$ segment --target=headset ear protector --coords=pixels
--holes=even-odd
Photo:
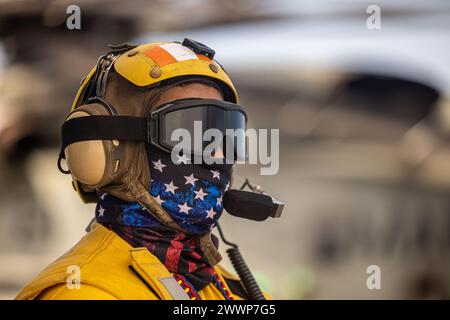
[[[98,197],[95,190],[112,183],[122,175],[125,164],[120,163],[124,157],[126,146],[121,146],[121,141],[114,139],[110,139],[100,140],[97,139],[80,141],[69,145],[62,144],[58,159],[58,168],[63,174],[72,174],[74,188],[78,193],[84,202],[95,202]],[[82,82],[72,106],[72,110],[66,118],[65,123],[73,119],[80,119],[99,116],[113,116],[118,114],[113,106],[104,99],[108,75],[116,58],[120,55],[121,50],[115,49],[110,53],[99,58],[96,65]],[[62,159],[66,160],[68,170],[63,169],[62,164]],[[131,48],[129,45],[121,49],[126,50]],[[90,128],[90,130],[95,130],[95,128]]]

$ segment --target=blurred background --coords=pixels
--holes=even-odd
[[[238,174],[261,186],[268,193],[287,203],[282,218],[259,223],[239,219],[224,214],[222,225],[227,237],[240,245],[243,254],[262,287],[280,299],[375,299],[450,298],[450,2],[443,0],[330,1],[206,0],[66,1],[0,0],[0,298],[10,299],[45,266],[75,244],[94,215],[94,207],[80,202],[70,183],[70,178],[59,173],[56,164],[59,142],[59,130],[80,82],[109,44],[181,40],[187,37],[203,42],[216,50],[216,57],[225,67],[240,91],[242,104],[248,108],[251,128],[280,128],[280,170],[276,176],[261,176],[257,165],[237,166]],[[66,9],[72,3],[81,8],[81,30],[68,30]],[[378,265],[381,269],[381,290],[369,290],[366,285],[368,265]],[[380,29],[368,29],[367,20],[372,14],[366,11],[372,3],[381,9]]]

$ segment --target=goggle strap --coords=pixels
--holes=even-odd
[[[112,140],[135,141],[148,141],[148,119],[143,117],[121,116],[98,115],[93,116],[74,118],[69,120],[64,123],[61,128],[61,147],[59,157],[65,159],[64,151],[67,146],[76,142],[92,140]]]

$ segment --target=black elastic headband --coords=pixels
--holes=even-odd
[[[84,117],[74,118],[67,121],[61,126],[61,147],[59,157],[65,159],[64,151],[67,146],[76,142],[92,140],[114,140],[137,141],[148,141],[148,119],[143,117],[121,116],[97,115]]]
[[[118,115],[96,115],[74,118],[66,121],[61,128],[61,147],[58,160],[58,168],[63,172],[67,172],[61,168],[61,159],[65,159],[64,151],[67,146],[77,142],[95,140],[115,140],[145,142],[152,143],[152,139],[157,133],[158,114],[164,115],[165,113],[184,109],[189,106],[191,107],[209,105],[231,111],[235,110],[241,112],[246,119],[247,115],[241,106],[229,102],[207,99],[189,98],[187,99],[181,99],[170,102],[153,112],[147,117],[120,116]],[[110,105],[102,99],[96,98],[112,110]]]

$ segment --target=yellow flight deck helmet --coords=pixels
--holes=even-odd
[[[105,94],[109,72],[113,70],[130,83],[139,88],[147,89],[179,81],[189,77],[204,78],[214,82],[221,90],[224,96],[224,100],[234,103],[238,103],[238,95],[232,82],[223,68],[214,58],[215,51],[199,42],[189,39],[184,39],[183,43],[175,42],[162,42],[146,44],[137,46],[128,44],[110,46],[111,51],[99,58],[95,66],[82,82],[73,102],[71,112],[91,99],[101,100]],[[94,192],[88,192],[81,187],[79,181],[72,176],[74,188],[84,203],[97,201],[98,195]],[[64,150],[61,150],[58,161],[58,168],[65,173],[71,173],[61,167],[61,161],[64,157]]]

